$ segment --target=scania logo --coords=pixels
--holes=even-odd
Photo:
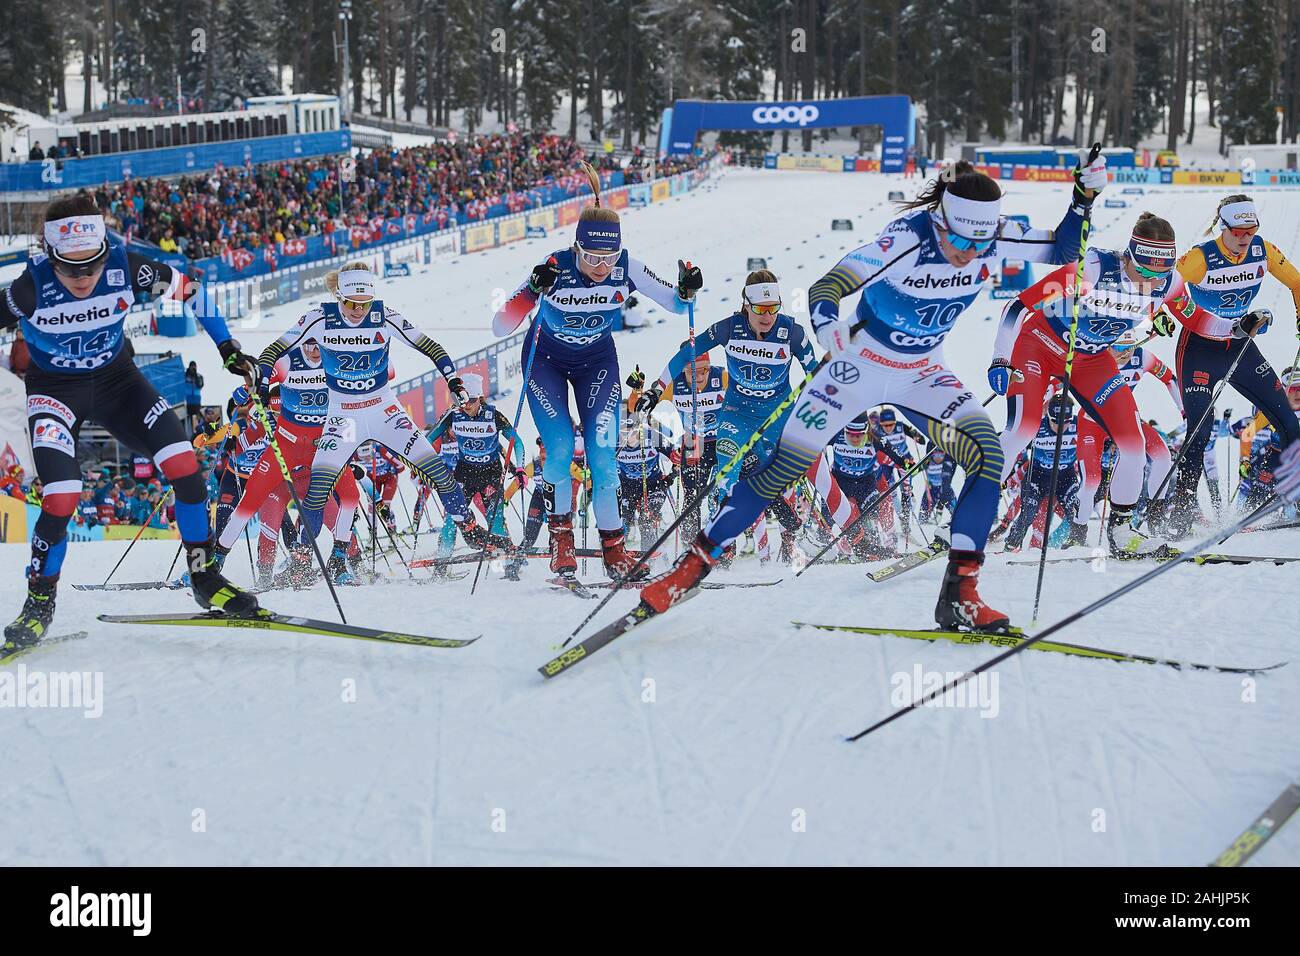
[[[755,122],[762,124],[795,123],[802,127],[818,119],[819,115],[818,107],[811,105],[796,105],[774,106],[761,106],[754,109],[752,117]]]

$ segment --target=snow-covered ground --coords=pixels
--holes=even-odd
[[[100,624],[94,615],[192,609],[184,592],[61,592],[56,632],[85,627],[90,638],[26,657],[27,669],[102,674],[102,716],[88,720],[76,709],[0,712],[5,741],[0,803],[21,825],[0,845],[0,864],[217,864],[722,863],[1202,865],[1215,857],[1300,771],[1294,731],[1300,718],[1300,661],[1255,679],[1025,652],[1000,669],[982,709],[923,709],[853,746],[842,739],[891,712],[894,689],[917,672],[961,672],[990,657],[993,650],[796,630],[790,620],[928,627],[941,568],[933,563],[889,584],[872,584],[857,566],[816,567],[798,579],[748,559],[713,581],[784,580],[778,587],[708,592],[549,682],[536,671],[591,606],[546,588],[543,562],[533,561],[517,585],[488,568],[472,597],[468,580],[436,584],[395,580],[341,594],[351,621],[482,641],[462,651],[378,645],[326,637]],[[887,220],[886,190],[916,186],[889,177],[735,171],[695,194],[625,215],[626,244],[654,268],[670,274],[679,256],[700,263],[707,281],[697,315],[701,327],[733,310],[748,256],[766,256],[790,300]],[[1147,654],[1235,665],[1266,665],[1296,656],[1295,565],[1181,567],[1060,634],[1063,640]],[[457,355],[485,342],[496,290],[511,288],[562,238],[516,244],[386,283],[386,298]],[[1118,247],[1141,207],[1172,218],[1185,247],[1207,222],[1217,193],[1153,189],[1130,210],[1097,209],[1095,244]],[[1112,563],[1048,566],[1043,620],[1050,623],[1141,572]],[[981,395],[998,305],[982,298],[949,338],[949,362]],[[984,594],[1027,625],[1037,571],[989,555]],[[622,364],[657,371],[686,330],[677,318],[619,338]],[[1067,200],[1060,186],[1009,183],[1005,210],[1053,225]],[[1287,250],[1300,245],[1300,193],[1277,191],[1263,198],[1264,233]],[[125,544],[72,545],[64,582],[101,581]],[[1261,346],[1279,368],[1292,360],[1289,296],[1269,279],[1262,299],[1280,318]],[[114,579],[152,580],[164,574],[175,544],[139,544]],[[1300,554],[1300,531],[1247,534],[1229,543],[1236,552]],[[333,618],[329,596],[321,588],[265,598],[277,610]],[[1255,856],[1258,865],[1300,864],[1300,828],[1292,825]],[[17,608],[26,547],[0,547],[5,603]],[[1138,398],[1145,415],[1171,424],[1176,414],[1160,386],[1143,382]],[[257,349],[299,312],[285,306],[239,337]],[[213,384],[224,377],[208,344],[183,343]],[[249,581],[247,558],[237,549],[227,567],[237,582]],[[636,600],[623,594],[596,619],[603,624]],[[419,372],[422,358],[398,355],[401,378]],[[832,217],[852,218],[856,232],[831,232]]]

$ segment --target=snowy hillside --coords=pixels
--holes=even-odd
[[[481,641],[461,651],[369,644],[321,636],[100,624],[95,614],[193,609],[185,592],[76,592],[66,585],[102,580],[125,544],[71,545],[54,630],[88,629],[90,637],[25,658],[28,668],[102,673],[102,716],[64,709],[2,711],[5,752],[0,801],[22,825],[0,847],[0,864],[552,864],[556,863],[1201,865],[1214,858],[1299,771],[1294,737],[1300,711],[1295,565],[1181,567],[1060,634],[1063,641],[1223,665],[1293,664],[1254,678],[1025,652],[994,672],[983,708],[920,710],[856,745],[842,739],[891,712],[897,686],[919,674],[966,671],[994,650],[795,630],[790,620],[927,628],[942,568],[933,563],[891,583],[873,584],[857,566],[816,567],[801,577],[745,559],[711,581],[786,580],[771,588],[711,591],[616,643],[575,671],[544,682],[536,671],[591,606],[546,587],[544,561],[533,561],[516,584],[489,566],[472,597],[469,580],[414,584],[398,566],[391,581],[341,593],[349,621]],[[707,282],[696,316],[700,328],[734,310],[749,256],[767,257],[791,305],[837,258],[887,221],[886,191],[918,185],[887,177],[734,171],[694,194],[625,214],[625,244],[657,271],[671,274],[678,257],[701,264]],[[386,285],[385,298],[458,356],[488,341],[491,310],[564,235],[477,254]],[[1153,188],[1130,209],[1097,209],[1093,243],[1120,248],[1136,213],[1145,208],[1172,219],[1184,249],[1209,220],[1217,192]],[[1043,619],[1048,624],[1141,572],[1107,562],[1048,566]],[[982,298],[949,338],[949,363],[982,397],[998,304]],[[1028,625],[1036,570],[990,554],[982,590],[991,603]],[[618,340],[622,365],[657,372],[686,331],[676,317]],[[1288,252],[1300,246],[1300,193],[1258,190],[1266,235]],[[1005,210],[1053,226],[1067,203],[1063,186],[1009,183]],[[1294,358],[1289,294],[1267,279],[1261,299],[1280,319],[1260,345],[1279,369]],[[176,545],[146,542],[134,549],[115,581],[162,577]],[[1300,555],[1300,531],[1245,534],[1230,543],[1233,552]],[[322,587],[265,597],[275,610],[334,618],[329,595]],[[18,608],[26,547],[0,546],[4,604]],[[1284,830],[1253,859],[1256,865],[1300,864],[1300,827]],[[279,308],[238,337],[255,350],[298,317],[304,303]],[[1161,385],[1144,381],[1137,394],[1144,415],[1171,426],[1177,415]],[[209,343],[184,342],[212,386],[227,379]],[[229,558],[230,576],[247,584],[251,573],[241,545]],[[419,355],[395,352],[400,379],[424,370]],[[604,624],[636,601],[623,593],[594,622]],[[852,218],[854,233],[830,231],[832,217]],[[512,416],[516,394],[498,402]]]

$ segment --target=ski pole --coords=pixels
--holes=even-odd
[[[717,469],[712,477],[694,497],[688,507],[684,507],[670,525],[650,547],[643,550],[627,573],[617,579],[595,608],[583,619],[561,646],[566,646],[625,585],[630,582],[636,572],[645,566],[648,556],[658,551],[677,528],[681,521],[705,500],[718,482],[740,463],[748,452],[760,439],[766,430],[779,420],[794,403],[814,377],[829,361],[829,352],[807,373],[802,381],[769,415],[731,459]],[[865,321],[854,322],[850,329],[850,337],[865,327]]]
[[[1080,307],[1079,302],[1084,275],[1090,227],[1091,207],[1082,217],[1080,246],[1075,273],[1075,283],[1071,317],[1060,397],[1063,401],[1069,396],[1076,346]],[[1036,623],[1045,571],[1047,552],[1055,506],[1060,469],[1059,465],[1063,444],[1063,436],[1066,425],[1059,425],[1056,429],[1056,435],[1043,536],[1031,622],[1031,626]],[[1086,163],[1091,164],[1100,152],[1102,146],[1099,142],[1092,145]]]
[[[263,405],[256,387],[249,388],[253,401],[253,406],[267,433],[269,446],[272,450],[281,470],[284,479],[289,488],[290,494],[301,519],[305,514],[305,509],[297,494],[292,475],[280,448],[269,414]],[[310,544],[342,622],[347,623],[341,604],[314,536],[310,535],[310,528],[304,520],[304,529],[308,532],[307,537],[311,538]]]
[[[1166,487],[1178,470],[1180,464],[1184,458],[1193,438],[1204,426],[1209,416],[1213,411],[1223,391],[1229,383],[1246,352],[1249,345],[1258,329],[1254,329],[1246,338],[1238,354],[1221,380],[1195,427],[1187,430],[1184,434],[1184,439],[1178,455],[1156,492],[1150,496],[1149,501],[1160,500]],[[1145,520],[1148,508],[1143,514],[1143,520]]]
[[[1250,514],[1242,518],[1224,532],[1211,535],[1174,557],[1159,563],[1147,572],[1096,600],[971,670],[963,673],[942,687],[931,691],[860,732],[847,738],[848,742],[857,741],[893,721],[950,692],[971,678],[990,669],[1132,591],[1227,539],[1256,520],[1282,507],[1284,500],[1274,497]]]
[[[106,586],[113,575],[123,562],[129,553],[158,512],[162,507],[167,498],[167,494],[163,494],[145,522],[142,524],[121,557],[111,570],[105,579],[104,584]],[[175,493],[169,490],[170,495]]]
[[[521,383],[520,392],[512,425],[511,437],[507,445],[506,458],[507,462],[513,462],[513,453],[531,376],[531,372],[540,336],[535,314],[528,332],[532,337]],[[482,549],[470,594],[474,593],[487,551]],[[485,519],[489,524],[487,531],[491,536],[496,517],[495,508],[490,519],[485,513]],[[504,491],[497,503],[504,508]],[[467,510],[472,518],[472,511],[467,503]],[[555,263],[554,256],[548,261]]]
[[[875,511],[882,502],[889,499],[893,492],[912,476],[922,470],[934,455],[943,449],[936,446],[895,481],[892,485],[880,492],[860,509],[858,516],[849,523],[844,529],[819,551],[817,555],[795,573],[796,578],[816,563],[843,538],[852,531],[869,515]],[[996,392],[988,396],[980,405],[985,408],[998,397]]]

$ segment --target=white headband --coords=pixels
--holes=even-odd
[[[44,240],[57,257],[61,258],[68,253],[103,249],[106,239],[106,229],[103,215],[92,216],[72,216],[44,223]]]
[[[744,286],[743,292],[745,301],[751,304],[763,304],[778,303],[782,301],[779,289],[779,285],[775,282],[761,282]]]
[[[1253,202],[1249,200],[1245,200],[1225,205],[1219,212],[1219,217],[1224,228],[1245,228],[1258,227],[1259,223],[1257,211]]]
[[[463,388],[468,399],[484,398],[484,385],[482,376],[476,373],[465,373],[461,375]]]
[[[375,275],[368,270],[358,269],[352,269],[339,272],[337,292],[338,297],[353,300],[357,300],[367,297],[373,300],[375,296]]]
[[[954,195],[950,190],[944,189],[941,200],[941,206],[948,230],[962,238],[972,240],[989,240],[994,238],[998,229],[1000,214],[1000,199],[988,201],[973,200]]]

